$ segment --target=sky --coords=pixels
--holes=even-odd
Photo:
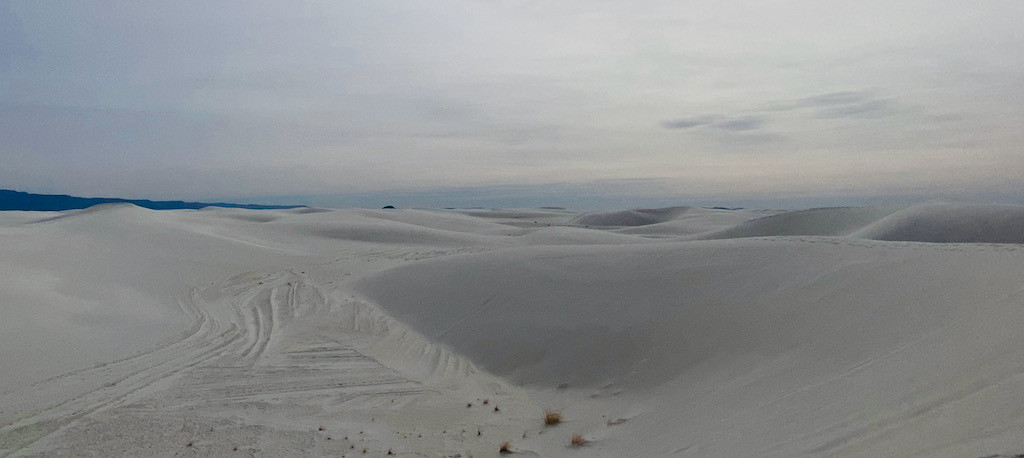
[[[498,206],[537,205],[605,206],[671,202],[821,202],[834,204],[927,199],[1024,201],[1024,2],[924,0],[838,2],[825,0],[693,1],[520,1],[486,0],[273,2],[265,1],[0,1],[0,188],[95,197],[254,201],[374,206],[386,197],[409,205],[458,206],[472,202]]]

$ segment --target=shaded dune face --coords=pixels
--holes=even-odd
[[[855,360],[861,352],[897,344],[892,335],[910,336],[928,331],[962,310],[965,303],[950,301],[953,297],[968,301],[994,279],[990,268],[970,273],[946,262],[950,253],[941,250],[873,249],[877,242],[850,243],[811,240],[782,242],[766,240],[668,243],[642,246],[532,248],[444,259],[386,272],[358,284],[358,289],[425,335],[452,346],[491,370],[517,382],[555,386],[564,382],[596,385],[615,380],[649,387],[673,378],[697,363],[725,354],[744,353],[774,354],[795,348],[830,349]],[[848,349],[834,343],[839,335],[860,341],[861,326],[872,326],[875,341],[852,344]],[[1002,274],[997,281],[1012,284],[1012,275]],[[889,318],[875,324],[876,314]]]
[[[823,208],[789,212],[751,220],[723,230],[701,234],[696,238],[705,239],[717,239],[755,237],[809,235],[818,236],[845,236],[872,224],[900,209],[893,207],[849,207],[847,208]]]
[[[906,241],[940,243],[1024,243],[1024,206],[1007,205],[953,204],[924,204],[905,208],[891,207],[864,207],[824,208],[790,212],[751,220],[730,228],[696,235],[695,239],[713,239],[802,235],[825,236],[847,236],[856,238],[891,241]]]
[[[691,210],[691,207],[671,207],[655,209],[640,209],[609,212],[595,212],[583,214],[573,219],[570,223],[579,226],[604,226],[608,227],[615,226],[641,226],[666,222],[673,220]]]
[[[909,241],[939,243],[1008,243],[1019,244],[1024,243],[1024,206],[1000,205],[976,205],[934,204],[908,208],[892,214],[852,234],[852,236],[869,239],[895,241]]]

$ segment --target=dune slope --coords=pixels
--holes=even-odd
[[[428,337],[447,344],[492,372],[543,392],[563,385],[604,396],[632,395],[635,420],[613,427],[598,423],[589,430],[620,453],[645,449],[639,456],[742,456],[874,456],[891,455],[964,456],[1000,440],[1013,439],[1020,419],[1009,422],[997,412],[1016,412],[1024,406],[1010,396],[1024,379],[1024,351],[1013,336],[1024,315],[1023,253],[1018,246],[970,246],[895,244],[832,238],[718,241],[631,246],[498,251],[438,260],[385,272],[357,286],[359,290]]]
[[[1024,243],[1024,206],[1008,205],[931,204],[907,208],[887,216],[859,230],[851,235],[856,237],[880,240],[896,240],[941,243]]]

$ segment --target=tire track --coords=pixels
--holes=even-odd
[[[28,410],[38,410],[32,417],[0,427],[0,453],[14,452],[85,416],[113,406],[146,387],[183,369],[200,363],[212,357],[212,353],[227,346],[239,336],[234,327],[218,336],[220,325],[213,320],[207,310],[200,307],[195,288],[191,289],[187,297],[188,309],[196,313],[194,322],[180,339],[127,358],[52,378],[34,385],[27,390],[11,392],[10,396],[26,396],[25,402],[3,400],[5,404]],[[54,403],[40,410],[31,408],[42,399],[60,399],[61,394],[72,390],[72,397]],[[72,389],[82,385],[87,387],[84,393]]]
[[[1,401],[31,414],[0,428],[0,456],[46,447],[71,445],[60,438],[82,433],[81,428],[103,428],[105,423],[95,421],[98,413],[123,409],[142,416],[147,410],[138,406],[153,406],[155,415],[167,410],[193,411],[209,404],[263,405],[283,398],[316,399],[326,396],[342,400],[368,396],[388,398],[390,403],[416,396],[425,390],[419,382],[409,379],[360,352],[357,346],[365,344],[367,336],[344,336],[345,329],[338,325],[335,338],[325,338],[321,334],[305,335],[298,341],[282,337],[282,333],[295,319],[304,318],[310,323],[321,323],[332,312],[325,295],[317,286],[307,283],[295,272],[287,271],[261,275],[242,274],[202,290],[190,289],[179,305],[192,320],[188,328],[173,339],[126,358],[44,380],[24,390],[14,391]],[[10,401],[30,390],[37,395],[23,402]]]

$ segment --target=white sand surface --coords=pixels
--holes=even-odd
[[[522,456],[767,456],[928,456],[977,457],[1024,452],[1024,273],[1024,207],[934,204],[904,208],[847,208],[784,212],[681,207],[580,214],[560,209],[502,210],[248,210],[152,211],[124,204],[60,213],[0,212],[0,456],[389,456],[497,456],[501,442]],[[543,411],[561,411],[563,423],[545,427]],[[569,446],[571,434],[582,434],[585,446]]]

